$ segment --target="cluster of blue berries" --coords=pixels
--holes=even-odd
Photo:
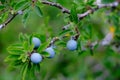
[[[41,62],[43,58],[41,54],[37,53],[32,53],[30,57],[30,60],[34,63],[36,64]],[[73,39],[72,39],[68,41],[67,44],[67,48],[72,51],[76,50],[77,48],[77,42]],[[40,47],[41,43],[40,39],[36,37],[34,37],[32,38],[32,42],[34,45],[34,49],[36,49]],[[49,57],[47,58],[53,58],[55,56],[55,52],[52,46],[51,46],[47,48],[46,47],[45,52],[49,53]]]

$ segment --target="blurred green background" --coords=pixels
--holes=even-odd
[[[65,48],[56,47],[59,48],[60,48],[61,51],[52,59],[45,59],[41,64],[41,70],[39,78],[39,80],[120,80],[120,57],[119,53],[117,53],[110,49],[105,48],[105,50],[103,51],[99,50],[95,50],[94,52],[94,56],[91,56],[89,52],[90,51],[88,51],[81,55],[78,55],[76,51],[69,51]],[[20,32],[28,34],[37,33],[43,34],[47,36],[47,37],[51,37],[58,36],[58,35],[62,29],[63,26],[66,25],[68,20],[65,18],[69,15],[61,13],[62,12],[58,9],[54,7],[48,6],[42,6],[41,9],[43,12],[43,17],[39,17],[34,11],[30,11],[30,14],[25,27],[24,26],[21,21],[22,17],[23,16],[19,15],[10,23],[2,30],[0,30],[0,80],[19,80],[19,72],[15,70],[16,71],[9,71],[7,68],[8,64],[4,62],[4,60],[8,54],[7,49],[8,46],[14,43],[20,42],[19,41],[18,37]],[[103,9],[102,9],[92,14],[91,13],[89,20],[84,19],[82,22],[85,28],[87,27],[87,23],[91,23],[95,31],[92,32],[93,35],[97,35],[98,36],[93,39],[101,39],[104,37],[105,31],[108,31],[108,29],[111,24],[109,24],[106,20],[105,10]],[[54,0],[54,1],[59,3],[69,9],[71,8],[72,0]],[[98,29],[104,30],[103,32]],[[84,32],[87,32],[87,30],[85,29],[86,31]]]

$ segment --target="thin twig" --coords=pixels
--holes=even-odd
[[[63,13],[65,13],[70,14],[70,10],[69,10],[65,8],[61,5],[57,3],[46,1],[41,1],[42,4],[45,4],[59,8]]]
[[[54,37],[51,41],[49,45],[47,46],[49,47],[53,45],[56,41],[60,40],[59,37]]]
[[[79,40],[78,39],[80,35],[80,32],[78,28],[79,27],[75,27],[76,35],[74,37],[75,40]]]
[[[5,28],[8,24],[9,23],[19,14],[22,14],[24,10],[26,10],[28,7],[24,8],[23,10],[19,10],[19,11],[13,14],[10,13],[10,15],[7,21],[6,21],[2,24],[0,25],[0,29],[1,29]]]
[[[5,28],[3,27],[7,26],[7,24],[11,22],[18,14],[18,13],[11,15],[9,19],[2,24],[0,25],[0,29]]]
[[[18,14],[18,13],[14,14],[13,13],[12,17],[9,18],[4,24],[5,26],[13,20]]]
[[[88,15],[94,11],[91,9],[82,14],[78,14],[78,19],[80,20],[87,16]]]
[[[78,14],[78,19],[80,20],[87,16],[88,15],[102,8],[111,7],[116,7],[120,4],[118,3],[120,2],[116,1],[115,2],[107,4],[97,4],[97,8],[92,9],[92,8],[81,14]]]
[[[115,1],[115,2],[107,4],[97,4],[98,7],[94,9],[90,9],[85,12],[81,14],[78,14],[78,18],[79,20],[82,19],[88,15],[96,11],[101,8],[110,7],[117,7],[119,3],[119,1]],[[46,1],[41,1],[42,4],[44,4],[56,7],[57,8],[58,8],[64,13],[70,14],[70,10],[65,8],[61,5],[57,3]],[[19,13],[16,13],[11,16],[13,17],[8,18],[8,20],[2,24],[0,25],[0,29],[5,28],[3,27],[7,26],[7,24],[11,22],[18,14]],[[25,9],[26,9],[26,8],[25,7]]]

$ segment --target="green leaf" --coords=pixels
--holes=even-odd
[[[34,48],[34,44],[33,44],[29,46],[29,52],[32,52]]]
[[[10,54],[18,55],[22,53],[24,53],[24,48],[20,45],[22,44],[16,44],[9,46],[7,49]]]
[[[29,45],[28,41],[24,41],[23,46],[24,50],[28,51],[29,49]]]
[[[0,0],[2,4],[4,4],[6,0]]]
[[[41,35],[39,33],[41,42],[45,42],[46,41],[46,37],[45,34]]]
[[[21,49],[22,49],[22,44],[20,43],[15,43],[17,44],[13,44],[8,47],[9,48],[15,47]]]
[[[19,46],[15,47],[16,46],[11,46],[7,48],[8,51],[12,51],[16,50],[14,51],[19,50],[17,51],[22,50],[23,50],[23,47],[20,46],[19,48]]]
[[[20,32],[19,37],[19,39],[22,43],[25,39],[25,38],[22,32],[21,34]]]
[[[84,49],[83,51],[79,51],[78,54],[79,55],[83,55],[81,54],[85,53]]]
[[[19,58],[17,59],[19,60],[23,59],[21,58],[24,57],[24,54],[21,54]]]
[[[23,63],[26,62],[28,56],[26,55],[28,54],[21,54],[19,58],[18,59],[18,60],[22,60]]]
[[[22,80],[25,80],[26,75],[28,67],[28,64],[26,64],[23,72]]]
[[[89,0],[89,2],[88,0],[86,4],[89,5],[93,5],[95,1],[96,0]]]
[[[49,57],[51,55],[47,52],[44,51],[39,54],[41,54],[45,57]]]
[[[35,66],[33,65],[36,65],[30,62],[32,61],[29,61],[28,65],[29,63],[28,68],[28,75],[29,79],[34,80],[35,74],[34,70]]]
[[[9,50],[9,52],[8,50],[9,54],[14,55],[19,55],[25,53],[25,51],[23,50]]]
[[[58,34],[61,35],[66,35],[64,34],[68,33],[72,31],[69,29],[68,30],[64,30],[60,33]]]
[[[56,45],[60,45],[66,47],[66,42],[62,41],[58,41],[57,43],[56,41]]]
[[[42,17],[43,15],[43,14],[39,6],[36,5],[35,8],[35,12],[36,12],[38,16]]]
[[[3,10],[5,7],[6,6],[0,5],[0,10]]]
[[[16,60],[11,62],[11,66],[13,66],[15,68],[21,65],[22,63],[22,61],[20,60]]]
[[[93,57],[94,54],[92,49],[90,49],[90,53]]]
[[[23,76],[23,73],[25,68],[28,63],[23,63],[20,68],[20,75]]]
[[[35,67],[36,72],[40,72],[40,64],[36,64],[34,65]]]
[[[17,4],[16,2],[15,9],[15,10],[19,10],[23,8],[27,5],[28,5],[28,1],[24,0],[21,1],[20,0]]]
[[[107,3],[111,3],[115,1],[116,0],[102,0],[102,3],[106,3],[107,5]]]
[[[29,52],[32,52],[34,48],[34,44],[32,42],[33,35],[32,35],[30,36],[29,37],[29,45],[30,43],[29,48]]]
[[[5,60],[5,62],[14,61],[12,60],[17,60],[19,56],[20,55],[9,55]]]
[[[33,35],[30,35],[29,38],[29,43],[31,46],[32,42]]]
[[[29,35],[25,34],[24,35],[24,36],[27,42],[29,39]]]
[[[36,33],[34,34],[33,35],[33,36],[38,38],[42,41],[40,42],[45,42],[46,41],[46,37],[45,34],[40,34]]]
[[[70,20],[75,23],[77,24],[78,22],[78,18],[76,8],[74,5],[71,9],[70,16]]]
[[[22,22],[24,25],[24,27],[26,27],[26,23],[29,16],[29,12],[30,13],[28,10],[27,13],[26,11],[22,17]]]
[[[22,59],[23,64],[25,61],[26,63],[26,61],[28,57],[26,54]]]
[[[49,38],[49,40],[45,42],[42,44],[41,45],[37,50],[40,54],[42,51],[43,51],[49,46],[51,38],[50,40]]]
[[[79,50],[81,51],[82,50],[81,45],[81,38],[79,37],[77,41],[79,44],[78,43],[77,47],[78,45],[77,50]]]

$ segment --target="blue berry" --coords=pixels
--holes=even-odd
[[[74,40],[72,39],[68,41],[67,44],[67,48],[72,51],[77,49],[77,42]]]
[[[36,64],[41,62],[42,60],[42,56],[38,53],[32,53],[30,57],[31,61]]]
[[[45,51],[49,53],[50,56],[47,58],[53,58],[55,56],[55,52],[53,48],[52,47],[48,47],[48,49],[47,47]]]
[[[37,49],[41,44],[41,42],[39,38],[35,37],[32,38],[32,42],[34,45],[34,49]]]

